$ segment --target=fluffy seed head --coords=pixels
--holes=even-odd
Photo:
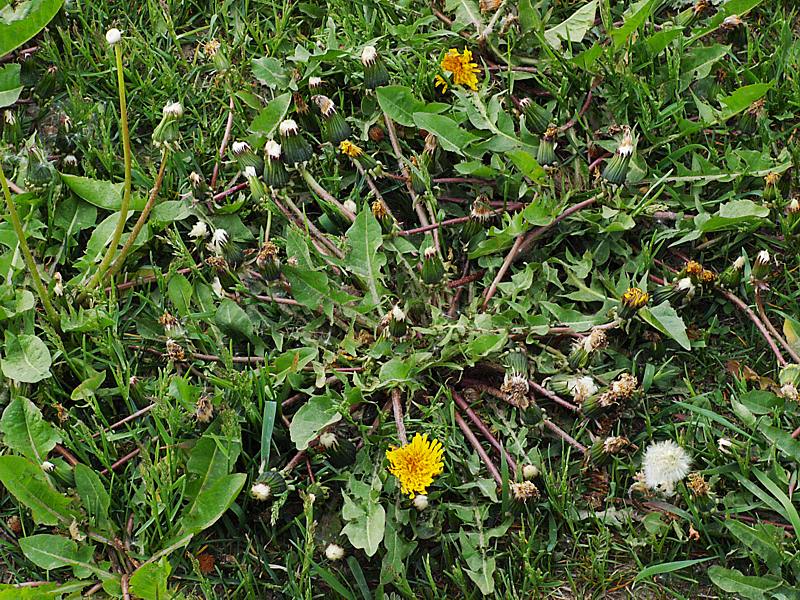
[[[581,403],[586,399],[595,394],[599,389],[592,378],[588,376],[583,376],[574,378],[567,381],[567,388],[574,398],[576,403]]]
[[[326,558],[331,561],[337,561],[343,558],[345,553],[343,548],[336,544],[331,543],[326,547],[325,552]]]
[[[745,262],[745,260],[744,256],[739,256],[733,263],[733,268],[737,270],[742,270],[744,266]]]
[[[281,156],[281,145],[273,140],[267,140],[265,147],[265,151],[268,157],[273,160],[278,160]]]
[[[297,123],[291,119],[287,119],[282,121],[279,127],[280,135],[285,137],[297,135],[298,131],[299,131]]]
[[[264,501],[270,498],[272,494],[271,488],[268,484],[261,482],[263,483],[257,483],[252,486],[250,492],[253,498],[259,501]]]
[[[645,483],[651,490],[658,491],[670,496],[674,490],[674,485],[686,477],[690,470],[691,464],[691,458],[685,450],[672,440],[665,440],[660,442],[654,442],[646,449],[642,463]]]
[[[532,464],[525,464],[522,470],[523,478],[527,480],[535,479],[539,474],[540,472],[537,466]]]
[[[361,61],[364,66],[370,66],[376,61],[378,56],[376,48],[374,46],[368,45],[363,48],[361,55]]]
[[[111,28],[106,32],[105,37],[108,44],[112,46],[120,42],[121,40],[122,33],[119,29],[115,28]]]
[[[191,229],[189,233],[189,237],[196,239],[202,239],[208,236],[208,226],[204,221],[198,220]]]
[[[421,494],[416,496],[413,500],[413,504],[415,508],[419,511],[423,511],[427,508],[429,503],[427,495]]]
[[[622,138],[617,149],[617,153],[621,156],[626,157],[633,155],[634,144],[630,128],[626,127]]]
[[[755,263],[757,265],[768,265],[771,260],[771,256],[767,250],[763,250],[758,253]]]
[[[254,166],[250,165],[249,165],[244,168],[244,173],[247,178],[256,178],[257,176],[257,172]]]
[[[332,432],[327,432],[322,434],[319,438],[319,442],[322,447],[326,449],[332,448],[337,442],[337,436]]]

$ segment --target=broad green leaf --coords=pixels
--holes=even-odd
[[[382,560],[380,580],[383,585],[391,583],[401,585],[405,582],[406,570],[405,561],[417,546],[417,542],[409,542],[401,535],[402,529],[395,521],[393,507],[390,506],[389,517],[386,521],[383,543],[386,550]]]
[[[435,135],[443,149],[460,154],[463,154],[462,150],[479,138],[461,127],[451,118],[441,115],[416,112],[413,116],[415,125]]]
[[[797,321],[786,317],[784,321],[782,329],[787,342],[797,353],[800,353],[800,323]]]
[[[370,557],[376,553],[384,536],[386,522],[384,508],[378,501],[370,500],[356,505],[345,493],[345,507],[349,507],[347,511],[343,510],[343,516],[348,522],[341,532],[346,536],[355,548],[363,549],[366,555]]]
[[[253,73],[258,80],[265,85],[271,88],[285,89],[290,80],[288,72],[280,60],[273,57],[264,57],[257,59],[253,59],[251,63]]]
[[[153,226],[161,228],[169,224],[183,220],[192,215],[191,207],[188,201],[182,200],[169,200],[157,204],[152,210],[149,222]]]
[[[82,199],[97,207],[112,211],[119,211],[121,207],[124,183],[113,183],[102,180],[62,173],[61,177],[63,182],[77,195]],[[130,211],[141,211],[147,199],[140,196],[132,196],[130,203]]]
[[[253,324],[245,311],[233,300],[226,298],[220,304],[215,315],[215,323],[225,335],[235,338],[252,339],[254,332]]]
[[[381,269],[386,263],[386,256],[379,251],[383,240],[381,226],[369,208],[364,208],[360,212],[346,234],[351,248],[347,258],[347,264],[350,271],[362,279],[374,305],[379,307],[384,290],[383,285],[383,276]]]
[[[65,536],[46,534],[38,534],[19,539],[20,548],[28,559],[41,568],[49,570],[65,567],[71,567],[76,577],[85,578],[93,574],[103,579],[113,577],[108,571],[97,566],[93,559],[93,548],[89,545],[79,547],[75,541]]]
[[[191,301],[193,294],[193,286],[184,275],[178,273],[171,277],[167,286],[167,294],[170,300],[175,307],[179,315],[184,317],[188,315],[190,311]]]
[[[663,302],[662,304],[648,309],[643,309],[639,311],[639,315],[647,322],[658,330],[672,338],[686,350],[691,350],[691,344],[686,332],[686,326],[682,319],[668,302]]]
[[[339,410],[339,403],[329,396],[314,396],[295,413],[289,426],[290,438],[298,450],[305,450],[310,442],[326,427],[341,420],[342,416]]]
[[[153,562],[145,564],[138,568],[130,577],[130,593],[134,596],[146,600],[169,600],[171,596],[168,591],[167,583],[171,570],[171,565],[165,556],[157,562]]]
[[[95,396],[95,393],[100,387],[105,380],[106,376],[106,371],[101,371],[89,377],[79,384],[72,392],[70,396],[71,400],[76,401],[83,400],[87,400]]]
[[[6,337],[5,355],[0,366],[4,375],[10,379],[24,383],[36,383],[51,376],[50,369],[52,359],[48,347],[38,336],[23,334],[13,338]]]
[[[23,88],[20,83],[20,64],[13,63],[0,68],[0,109],[12,105],[18,100]]]
[[[200,491],[195,502],[185,509],[181,521],[181,531],[188,534],[196,534],[210,527],[228,510],[240,493],[246,481],[247,477],[243,472],[221,477]]]
[[[779,587],[782,583],[782,579],[772,576],[761,577],[743,575],[739,570],[724,568],[716,565],[708,568],[708,575],[712,582],[724,591],[738,595],[749,600],[764,600],[767,598],[766,593]]]
[[[542,166],[536,160],[533,154],[521,149],[516,149],[505,152],[506,156],[511,160],[520,172],[534,182],[539,182],[543,180],[545,176],[545,172]]]
[[[757,525],[753,527],[736,520],[730,519],[723,522],[733,538],[746,546],[763,560],[771,571],[779,569],[781,564],[784,560],[785,555],[773,536],[770,535],[763,525]],[[783,536],[783,531],[778,533]]]
[[[9,455],[0,457],[0,481],[13,496],[22,504],[30,509],[34,522],[44,525],[69,525],[76,516],[69,508],[70,500],[55,490],[47,479],[40,466],[22,457]]]
[[[12,290],[9,288],[5,288],[8,292],[9,296],[0,306],[0,320],[8,319],[28,311],[34,308],[36,303],[34,295],[29,290],[21,289]]]
[[[593,26],[597,9],[597,0],[593,0],[580,7],[566,20],[544,32],[545,40],[556,50],[561,49],[561,40],[573,43],[580,43],[588,31]]]
[[[763,97],[772,87],[773,83],[756,83],[739,88],[728,96],[723,96],[718,99],[723,106],[723,118],[727,119],[748,108],[755,102]]]
[[[74,469],[74,473],[76,489],[81,499],[83,506],[93,523],[100,527],[105,527],[108,521],[108,513],[110,505],[110,497],[99,475],[92,469],[82,463],[78,463]]]
[[[474,27],[476,30],[480,31],[482,25],[482,21],[480,9],[476,0],[447,0],[445,7],[447,11],[455,12],[455,22],[462,25]]]
[[[659,6],[663,0],[641,0],[629,8],[625,17],[623,25],[619,28],[612,30],[611,35],[615,48],[620,48],[628,39],[655,11]]]
[[[504,332],[502,333],[486,333],[478,336],[469,342],[465,349],[467,357],[472,360],[476,360],[489,354],[497,351],[505,345],[508,338],[508,334]]]
[[[50,22],[60,9],[64,0],[31,0],[21,5],[22,13],[18,16],[13,13],[10,8],[4,6],[0,18],[0,57],[17,48],[35,36]]]
[[[0,420],[0,431],[3,435],[2,442],[16,452],[39,464],[45,461],[49,452],[62,440],[56,429],[43,419],[40,409],[25,397],[18,397],[11,401],[4,411]]]
[[[376,89],[376,95],[381,109],[394,121],[404,126],[411,127],[415,125],[414,120],[414,114],[418,112],[423,112],[425,103],[415,97],[410,88],[402,86],[394,85],[392,86],[386,86]]]
[[[715,557],[707,557],[698,559],[682,560],[651,565],[641,570],[633,581],[641,581],[662,574],[669,573],[702,563],[713,559]]]
[[[283,270],[285,276],[290,283],[293,297],[303,305],[313,310],[322,310],[331,318],[333,311],[333,305],[331,299],[331,293],[327,275],[323,272],[314,271],[290,265],[286,265]]]
[[[264,134],[268,136],[272,134],[286,115],[291,104],[292,94],[287,92],[272,99],[256,117],[251,124],[250,129],[252,131]]]
[[[185,494],[189,501],[185,511],[191,511],[195,505],[199,503],[205,491],[209,488],[218,480],[231,472],[241,451],[241,434],[239,430],[221,435],[218,430],[218,423],[214,423],[197,442],[192,449],[187,465],[188,479],[185,490]]]

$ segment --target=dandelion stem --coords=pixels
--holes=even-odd
[[[756,305],[761,319],[774,337],[787,352],[795,363],[800,363],[800,356],[778,331],[769,319],[766,313],[760,290],[756,287],[755,294]]]
[[[476,451],[488,470],[499,486],[502,486],[502,477],[499,471],[481,445],[479,441],[469,427],[460,414],[457,411],[454,415],[457,424],[466,438]]]
[[[407,435],[405,427],[401,397],[401,392],[399,388],[394,388],[391,393],[391,397],[393,413],[399,440],[402,445],[407,445],[408,443]]]
[[[113,277],[122,267],[125,259],[130,252],[138,236],[148,219],[162,185],[167,161],[167,152],[164,150],[158,173],[156,178],[148,200],[120,252],[108,270],[107,277]]]
[[[755,325],[764,338],[775,355],[780,365],[785,366],[787,362],[776,345],[769,332],[759,318],[744,302],[733,293],[721,288],[717,288],[718,292],[745,313],[745,314]]]
[[[119,213],[119,218],[105,255],[92,278],[78,298],[78,303],[82,302],[91,290],[103,280],[106,271],[114,257],[126,223],[131,196],[132,176],[132,163],[131,146],[128,122],[126,96],[121,44],[115,44],[114,49],[116,62],[120,112],[120,126],[123,145],[124,163],[124,184],[123,195]]]
[[[368,186],[389,216],[395,221],[398,221],[380,192],[371,176],[357,160],[353,159],[352,162],[361,175],[363,176],[368,185]]]
[[[582,453],[586,452],[587,448],[572,437],[554,423],[548,419],[544,419],[543,424],[551,431]]]
[[[309,231],[315,237],[330,250],[333,255],[340,259],[344,259],[344,253],[319,230],[307,217],[291,199],[287,194],[283,194],[283,200],[287,206],[297,217]]]
[[[17,237],[23,259],[30,274],[35,288],[38,294],[50,322],[57,328],[61,319],[52,304],[47,290],[42,281],[35,261],[27,243],[26,235],[14,202],[11,196],[7,179],[1,165],[0,166],[0,184],[2,184],[3,193],[8,211],[10,221]]]
[[[212,172],[212,176],[209,188],[214,189],[218,177],[220,164],[223,158],[231,134],[234,118],[234,110],[235,106],[233,97],[231,96],[229,104],[229,111],[226,126],[219,150],[218,156],[218,160],[215,164]]]
[[[487,441],[499,452],[505,456],[507,462],[515,477],[517,474],[517,467],[516,463],[504,447],[491,432],[481,419],[455,390],[451,390],[452,396],[457,405],[478,429]]]
[[[339,211],[348,219],[352,222],[355,221],[355,215],[337,199],[326,190],[311,174],[304,165],[300,165],[298,169],[311,190],[326,201],[336,206]]]
[[[540,385],[536,382],[532,380],[529,380],[530,387],[543,396],[555,403],[571,411],[576,412],[580,411],[579,407],[563,399],[554,393]]]

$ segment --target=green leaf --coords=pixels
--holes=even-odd
[[[712,582],[720,588],[727,592],[741,595],[741,597],[751,600],[766,600],[765,594],[781,585],[782,579],[772,576],[761,577],[743,575],[739,570],[724,568],[716,565],[708,568],[708,575]]]
[[[691,350],[691,344],[686,332],[686,326],[682,319],[668,302],[663,303],[649,309],[641,309],[638,314],[647,322],[655,328],[676,341],[686,350]]]
[[[297,411],[293,417],[289,427],[290,437],[298,450],[305,450],[310,442],[326,427],[341,420],[342,416],[339,410],[339,403],[329,396],[322,395],[313,397]]]
[[[285,117],[291,104],[292,94],[288,92],[272,99],[256,117],[250,126],[250,130],[256,132],[269,136],[275,131],[279,124]]]
[[[106,371],[101,371],[84,380],[71,393],[70,397],[72,401],[87,400],[93,398],[96,392],[105,380],[106,375]]]
[[[20,46],[35,36],[50,22],[60,9],[64,0],[30,0],[19,7],[21,11],[18,16],[2,3],[3,13],[0,23],[0,56],[7,54]]]
[[[773,83],[757,83],[741,87],[734,91],[731,95],[720,97],[719,100],[723,107],[723,118],[727,119],[748,108],[756,101],[760,99],[773,87]]]
[[[181,531],[188,534],[196,534],[210,527],[228,510],[240,493],[248,477],[242,473],[238,473],[224,476],[211,483],[211,485],[201,490],[196,499],[184,512],[181,521]]]
[[[178,273],[171,277],[167,286],[167,294],[170,300],[175,307],[179,316],[187,316],[190,312],[191,301],[194,290],[192,285],[184,275]]]
[[[229,432],[223,436],[217,433],[217,422],[197,441],[192,450],[186,467],[189,475],[185,490],[185,494],[189,501],[185,511],[191,513],[207,491],[217,481],[230,473],[241,451],[241,435],[239,431],[235,433]]]
[[[172,597],[168,590],[167,584],[169,576],[171,572],[171,565],[165,556],[157,562],[153,562],[145,564],[138,568],[130,577],[130,593],[134,596],[146,600],[167,600]]]
[[[478,336],[469,342],[465,349],[467,356],[472,360],[476,360],[489,354],[497,351],[505,345],[508,338],[508,334],[504,332],[502,333],[486,333]]]
[[[578,43],[582,41],[589,29],[593,26],[597,9],[597,0],[592,0],[582,6],[566,20],[544,32],[544,38],[554,49],[560,50],[562,40],[573,43]]]
[[[215,323],[226,336],[237,338],[252,339],[254,332],[253,324],[245,311],[233,300],[226,298],[220,304],[215,315]]]
[[[730,519],[723,522],[733,538],[742,544],[746,546],[763,560],[771,571],[775,571],[780,568],[785,556],[782,549],[775,540],[767,531],[763,525],[759,525],[751,527],[737,520]],[[783,535],[782,531],[779,535]]]
[[[290,283],[293,297],[303,305],[313,310],[323,309],[330,319],[333,312],[333,305],[331,299],[331,292],[328,282],[328,276],[323,272],[319,272],[292,266],[287,264],[282,271]]]
[[[795,320],[785,317],[782,329],[787,342],[795,352],[800,353],[800,324]]]
[[[77,195],[82,199],[97,207],[112,211],[119,211],[121,207],[124,183],[116,183],[74,175],[62,173],[61,177],[63,182]],[[137,196],[131,198],[129,209],[133,211],[141,211],[147,200],[143,197]]]
[[[113,577],[109,572],[97,566],[93,560],[93,548],[88,545],[79,548],[77,543],[73,540],[63,536],[47,534],[39,534],[26,537],[19,540],[20,548],[28,559],[41,568],[48,570],[71,566],[76,577],[85,578],[93,574],[103,579]]]
[[[383,241],[381,227],[371,210],[367,207],[360,211],[353,223],[346,233],[350,247],[350,251],[347,258],[347,264],[351,272],[360,277],[365,284],[374,306],[379,306],[381,302],[381,297],[384,291],[383,284],[383,276],[381,269],[386,263],[386,256],[379,250]]]
[[[45,461],[49,452],[62,440],[56,429],[43,419],[40,409],[26,398],[16,397],[5,409],[0,420],[0,431],[3,435],[3,443],[16,452],[39,464]]]
[[[110,497],[101,480],[99,475],[92,469],[82,463],[78,463],[74,469],[74,473],[76,488],[86,511],[93,523],[100,527],[105,527],[108,522],[108,513],[110,505]]]
[[[34,295],[29,290],[21,289],[17,289],[12,292],[9,287],[5,289],[11,296],[7,296],[5,301],[0,305],[0,320],[8,319],[28,311],[34,308],[36,303]]]
[[[435,135],[443,149],[460,154],[463,154],[462,150],[479,138],[460,127],[458,123],[451,118],[441,115],[416,112],[413,116],[415,125]]]
[[[4,375],[10,379],[24,383],[36,383],[51,376],[50,369],[52,359],[49,350],[44,342],[38,336],[23,334],[13,338],[6,337],[5,356],[0,366]]]
[[[648,566],[639,572],[634,580],[636,582],[644,580],[659,575],[676,571],[711,560],[715,557],[708,557],[697,559],[675,561]]]
[[[343,493],[344,505],[342,515],[348,522],[341,532],[346,536],[355,548],[363,549],[366,555],[370,557],[376,553],[384,536],[386,521],[384,508],[379,502],[367,499],[357,504]]]
[[[75,516],[69,508],[70,500],[55,490],[49,482],[39,465],[35,464],[23,457],[9,455],[0,457],[0,481],[19,502],[30,509],[34,520],[37,524],[48,525],[69,525]]]
[[[661,3],[662,0],[639,0],[641,1],[631,6],[625,19],[622,27],[612,30],[611,35],[615,49],[620,48],[637,29],[643,24],[646,19],[652,15]]]
[[[20,83],[20,75],[21,65],[13,63],[0,68],[0,109],[12,105],[18,100],[23,88]]]
[[[455,22],[462,25],[473,27],[480,32],[482,25],[482,19],[478,4],[475,0],[447,0],[445,7],[448,12],[455,12]]]
[[[515,149],[505,153],[521,173],[534,182],[541,182],[545,177],[545,172],[542,166],[536,160],[533,154],[521,149]]]
[[[415,97],[410,88],[407,87],[394,85],[381,87],[376,90],[376,95],[381,109],[394,121],[404,126],[411,127],[415,125],[414,118],[414,114],[420,112],[424,112],[425,103]]]
[[[794,528],[796,536],[800,531],[800,515],[797,510],[792,501],[776,483],[770,479],[768,475],[759,469],[753,469],[753,472],[762,484],[778,501],[783,508],[783,511],[777,511],[787,518]]]
[[[257,59],[253,59],[251,64],[254,75],[261,83],[271,88],[284,88],[288,85],[290,80],[287,72],[281,61],[273,57],[264,57]]]

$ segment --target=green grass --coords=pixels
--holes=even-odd
[[[133,597],[331,598],[797,598],[797,513],[793,499],[800,445],[792,437],[800,410],[783,385],[800,379],[791,366],[783,369],[764,337],[724,289],[758,313],[755,293],[794,353],[800,351],[797,267],[797,113],[800,103],[798,17],[792,2],[729,0],[692,19],[692,6],[676,0],[629,3],[600,1],[593,16],[578,2],[531,0],[504,3],[485,44],[477,39],[493,17],[472,0],[439,3],[370,1],[84,2],[70,2],[31,44],[39,49],[24,61],[16,52],[3,61],[21,64],[22,95],[0,122],[0,161],[11,182],[30,192],[11,195],[61,322],[56,328],[41,308],[10,223],[0,223],[0,411],[0,598],[61,598],[104,582],[98,596],[122,597],[129,580]],[[133,155],[133,225],[154,183],[162,154],[151,142],[166,103],[179,101],[185,109],[153,213],[116,279],[86,291],[115,224],[116,185],[124,179],[114,56],[103,36],[110,27],[120,28]],[[307,172],[358,216],[354,225],[290,168],[290,184],[273,194],[253,182],[224,197],[213,195],[249,182],[229,146],[246,139],[261,157],[286,107],[315,151]],[[573,344],[596,326],[615,322],[627,287],[657,291],[656,279],[677,280],[691,258],[718,276],[743,255],[742,281],[727,287],[698,283],[694,298],[642,310],[606,330],[609,344],[579,366],[569,362]],[[528,408],[513,407],[498,390],[520,351],[531,380],[571,402],[564,378],[591,375],[603,393],[622,372],[635,375],[639,388],[633,397],[589,420],[531,389]],[[444,443],[444,470],[428,488],[428,508],[419,512],[387,469],[386,450],[401,443],[390,399],[399,389],[404,427]],[[698,496],[683,479],[668,498],[634,486],[648,444],[669,438],[685,448],[712,491]],[[366,170],[396,219],[375,220],[372,188],[350,159],[325,139],[313,93],[328,95],[353,130],[351,139],[383,166]],[[393,150],[384,112],[391,118],[425,218],[439,222],[468,215],[474,198],[485,194],[502,213],[468,237],[463,222],[412,235],[399,234],[422,225]],[[452,399],[462,395],[517,465],[536,465],[539,498],[515,501],[512,485],[523,480]],[[433,83],[448,49],[470,49],[479,68],[477,92],[451,83],[444,94]],[[555,165],[543,167],[535,160],[543,138],[518,107],[526,96],[546,107],[558,131]],[[542,415],[586,447],[608,436],[625,436],[632,446],[599,465],[543,425]],[[601,175],[619,147],[624,125],[631,127],[637,144],[623,185],[613,185]],[[393,87],[367,92],[360,56],[365,44],[376,45]],[[547,227],[508,270],[483,309],[484,299],[516,238]],[[199,220],[231,237],[215,267],[208,241],[188,235]],[[265,502],[248,493],[263,473],[288,487]],[[446,275],[430,284],[423,250],[439,243]],[[281,276],[272,280],[257,255],[267,239],[277,245]],[[457,423],[464,417],[502,479],[498,484]],[[383,321],[396,304],[407,314],[408,334],[394,338]],[[772,256],[764,280],[750,277],[762,249]],[[328,431],[344,441],[341,451],[324,450],[317,438]],[[745,25],[728,33],[718,15],[740,14]],[[25,457],[31,473],[19,477],[12,454]],[[325,556],[329,543],[345,548],[341,561]],[[218,158],[233,102],[228,149]],[[562,219],[565,209],[592,198],[596,201]],[[28,492],[55,511],[43,516]],[[308,116],[298,111],[295,92],[310,106]],[[322,91],[308,89],[312,75],[323,79]],[[573,41],[556,40],[563,21]],[[771,171],[781,175],[773,189],[764,180]],[[720,437],[733,441],[730,453],[720,451]],[[474,274],[463,287],[446,284]]]

